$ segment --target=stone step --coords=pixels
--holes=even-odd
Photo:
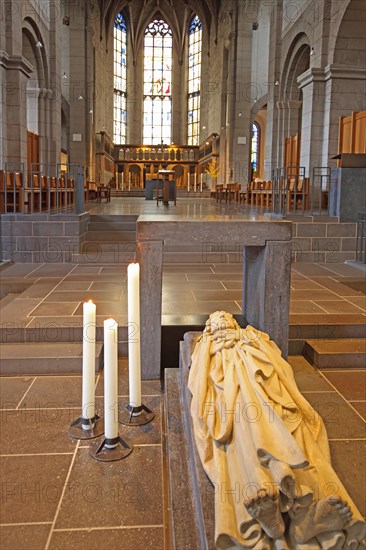
[[[105,251],[100,247],[100,243],[98,243],[99,247],[96,247],[94,242],[94,247],[89,247],[86,252],[84,249],[83,251],[72,255],[72,263],[81,264],[87,263],[88,264],[97,262],[101,264],[127,264],[136,259],[136,254],[135,249],[132,249],[133,243],[125,243],[130,245],[129,246],[123,247],[121,242],[120,247],[116,247],[111,251]]]
[[[40,342],[38,343],[10,343],[1,345],[1,358],[0,375],[19,375],[24,374],[31,375],[54,374],[82,374],[82,343],[56,342],[58,343]],[[101,369],[103,364],[102,343],[96,343],[95,370],[97,373]]]
[[[115,231],[118,232],[122,231],[129,232],[136,232],[136,221],[119,222],[111,220],[105,220],[107,221],[90,222],[88,226],[88,231],[95,232]]]
[[[227,264],[231,263],[237,265],[242,262],[242,258],[240,255],[233,253],[219,252],[213,251],[213,252],[198,250],[189,252],[187,251],[179,252],[181,251],[174,252],[172,251],[164,252],[163,257],[163,264],[179,264],[181,263],[186,264],[188,263],[193,264]]]
[[[354,339],[312,340],[306,340],[304,347],[304,355],[315,367],[323,369],[328,368],[364,368],[366,363],[366,339],[360,338],[352,338]]]
[[[83,253],[89,253],[94,254],[98,252],[112,252],[116,254],[125,253],[135,253],[136,249],[136,242],[128,242],[98,241],[85,241],[82,246],[81,251]]]
[[[86,236],[86,241],[93,241],[97,242],[100,241],[119,242],[136,242],[136,231],[113,231],[108,230],[100,231],[92,231],[88,230]]]
[[[90,214],[90,223],[99,223],[103,222],[114,223],[125,223],[132,222],[136,223],[138,215],[129,214],[124,215],[122,214],[118,215],[110,214]]]

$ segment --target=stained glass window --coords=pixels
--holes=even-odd
[[[257,123],[253,123],[252,128],[251,152],[251,159],[252,171],[258,171],[259,161],[259,127]]]
[[[123,16],[120,12],[115,19],[114,26],[114,144],[122,144],[126,143],[127,118],[126,92],[127,78],[127,58],[126,54],[127,46],[127,28]]]
[[[160,19],[156,19],[148,25],[145,31],[144,50],[144,109],[143,144],[171,144],[172,106],[172,32],[167,23]]]
[[[199,139],[200,107],[201,66],[202,34],[202,24],[197,15],[192,20],[189,30],[189,37],[188,52],[189,56],[188,65],[188,145],[199,145]]]

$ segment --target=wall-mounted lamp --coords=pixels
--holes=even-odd
[[[36,43],[36,47],[39,48],[43,48],[43,44],[39,41]]]
[[[241,117],[242,116],[242,112],[239,112],[238,115],[238,117]]]
[[[209,145],[209,141],[206,141],[206,145]]]
[[[281,83],[277,80],[276,80],[274,85],[277,86],[281,85],[279,84]]]
[[[206,126],[203,126],[202,129],[205,130],[206,128]]]
[[[66,80],[67,78],[67,76],[65,72],[64,73],[62,78]]]
[[[82,95],[80,94],[78,98],[78,100],[83,100],[84,99]]]
[[[93,114],[93,110],[91,108],[89,112],[91,114]]]
[[[314,55],[315,51],[314,53],[314,47],[311,47],[310,55]]]

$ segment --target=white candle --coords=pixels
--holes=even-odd
[[[114,439],[118,437],[118,325],[116,321],[112,319],[108,319],[104,321],[104,408],[105,430],[105,439]]]
[[[197,177],[197,173],[195,173],[194,176],[194,192],[196,192]]]
[[[122,172],[122,175],[121,188],[123,192],[124,184],[124,172]]]
[[[91,301],[83,303],[83,346],[82,369],[82,418],[87,419],[92,419],[95,415],[95,352],[96,330],[96,305]],[[90,429],[90,426],[82,424],[82,429]]]
[[[203,175],[201,172],[200,179],[200,190],[202,193],[203,184],[202,177],[203,179]]]
[[[132,263],[128,265],[128,346],[129,368],[129,404],[133,407],[141,407],[141,370],[140,347],[140,287],[139,283],[140,275],[140,267],[138,263]]]
[[[188,174],[188,184],[187,189],[189,193],[190,191],[190,174]]]
[[[131,172],[129,172],[129,192],[131,188]]]

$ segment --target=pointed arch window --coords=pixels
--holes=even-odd
[[[127,27],[124,19],[122,13],[118,13],[114,22],[114,144],[122,144],[126,143],[127,125],[127,96],[126,92],[127,84]]]
[[[189,57],[188,64],[188,145],[199,145],[200,104],[201,72],[202,31],[202,24],[197,14],[192,20],[189,30],[188,53]]]
[[[172,108],[172,31],[166,22],[161,19],[156,19],[149,24],[145,30],[144,45],[144,113],[143,136],[143,143],[155,145],[160,144],[171,144]]]
[[[252,126],[251,152],[251,162],[252,172],[256,171],[258,175],[259,165],[259,152],[260,134],[260,130],[259,126],[255,121]]]

